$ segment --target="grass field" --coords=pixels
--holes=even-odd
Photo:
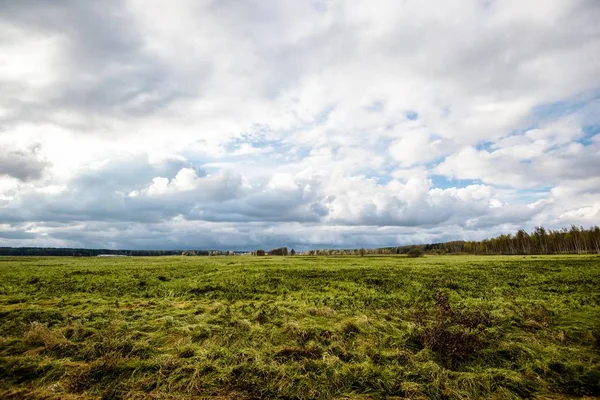
[[[596,256],[486,256],[430,256],[418,259],[402,257],[237,257],[75,258],[0,258],[0,399],[180,399],[204,397],[225,398],[424,398],[447,399],[488,398],[562,398],[600,396],[600,258]]]

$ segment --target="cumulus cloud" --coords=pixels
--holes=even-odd
[[[0,219],[3,223],[0,245],[75,245],[99,247],[170,248],[200,247],[249,248],[262,245],[337,246],[383,245],[484,237],[523,227],[597,224],[600,201],[600,28],[600,7],[595,0],[507,1],[377,1],[352,3],[341,0],[306,2],[287,0],[269,3],[251,0],[235,2],[181,1],[150,6],[138,0],[97,4],[92,2],[26,0],[0,3]]]

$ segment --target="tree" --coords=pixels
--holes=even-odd
[[[259,249],[256,251],[256,255],[259,256],[265,256],[265,251],[263,249]]]
[[[295,250],[292,248],[290,252],[290,255],[293,256],[296,254]]]
[[[287,247],[280,247],[282,248],[278,248],[270,250],[268,254],[272,256],[286,256],[288,255],[288,251]]]
[[[416,258],[425,256],[423,250],[417,247],[414,247],[407,252],[407,256],[411,258]]]

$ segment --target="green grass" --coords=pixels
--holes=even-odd
[[[414,258],[378,257],[186,257],[97,259],[67,258],[0,258],[0,399],[22,399],[181,399],[203,397],[226,398],[419,398],[452,399],[488,398],[507,399],[600,396],[600,258],[596,256],[458,256]]]

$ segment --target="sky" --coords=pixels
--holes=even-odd
[[[542,225],[548,228],[600,224],[600,4],[599,0],[266,0],[92,1],[0,0],[0,246],[84,247],[142,249],[250,249],[286,246],[298,249],[372,247],[458,240],[477,240]]]

